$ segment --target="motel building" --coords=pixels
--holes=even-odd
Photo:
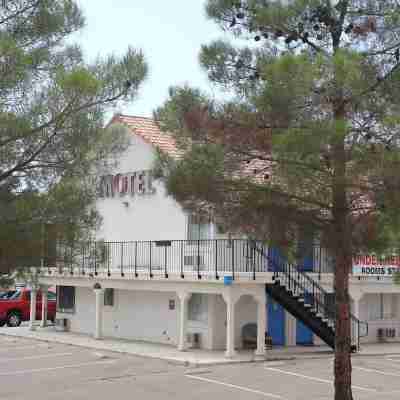
[[[72,332],[90,335],[97,339],[114,338],[144,341],[175,346],[182,351],[194,348],[225,351],[226,357],[233,357],[238,349],[254,349],[256,355],[263,357],[271,339],[274,346],[315,345],[325,343],[332,346],[334,342],[333,288],[332,258],[311,240],[306,238],[302,242],[297,263],[289,264],[273,249],[268,249],[260,242],[243,237],[233,238],[220,232],[212,222],[187,214],[177,202],[167,195],[162,182],[152,178],[151,173],[157,150],[173,156],[178,154],[174,140],[160,131],[152,119],[117,114],[110,123],[123,124],[131,135],[129,148],[122,156],[117,168],[111,175],[101,177],[101,191],[96,205],[104,220],[101,228],[96,234],[96,241],[83,247],[74,257],[74,262],[50,264],[40,271],[40,280],[43,296],[42,326],[46,320],[46,289],[51,286],[57,286],[57,312],[56,327]],[[355,258],[350,284],[352,303],[352,342],[356,350],[360,344],[368,342],[400,341],[400,288],[393,283],[393,273],[399,268],[399,257],[386,257],[383,261],[372,255]]]

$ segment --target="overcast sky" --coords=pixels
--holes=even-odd
[[[223,36],[223,32],[219,30],[218,26],[206,18],[204,10],[205,0],[77,0],[86,15],[86,28],[76,35],[75,39],[81,44],[88,59],[92,59],[98,55],[105,55],[111,53],[122,54],[129,45],[143,50],[149,65],[149,76],[136,101],[119,111],[132,115],[151,116],[153,109],[161,104],[165,100],[169,85],[188,83],[214,94],[216,90],[209,84],[205,72],[199,67],[198,56],[201,45]]]

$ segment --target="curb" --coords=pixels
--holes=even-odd
[[[10,337],[24,339],[29,339],[41,342],[50,343],[55,343],[95,350],[105,351],[113,353],[124,354],[144,358],[155,359],[162,360],[174,365],[190,366],[195,368],[204,367],[254,363],[267,362],[303,360],[324,359],[334,357],[334,351],[324,351],[319,354],[305,353],[300,352],[283,355],[268,355],[268,351],[265,358],[257,358],[257,357],[246,360],[229,360],[229,359],[213,362],[207,362],[183,360],[178,360],[172,357],[160,357],[155,355],[139,353],[140,354],[121,349],[110,349],[99,346],[93,346],[89,344],[73,343],[57,338],[44,338],[27,335],[25,336],[12,334],[8,332],[0,331],[0,335]],[[361,352],[353,353],[352,357],[360,358],[367,357],[400,356],[400,351],[387,353],[364,353],[361,349]]]
[[[104,351],[112,353],[125,354],[138,357],[161,360],[168,362],[170,364],[196,368],[201,367],[206,367],[224,365],[229,365],[249,363],[255,363],[268,361],[287,360],[287,358],[275,358],[271,359],[263,358],[259,359],[255,358],[247,360],[228,360],[230,359],[214,362],[204,362],[198,361],[180,360],[170,357],[160,357],[149,354],[140,354],[120,349],[110,349],[99,346],[92,346],[89,344],[72,343],[67,341],[60,340],[59,338],[44,338],[27,335],[22,336],[0,331],[0,335],[3,336],[12,337],[18,339],[28,339],[48,343],[56,343],[76,347],[80,347],[93,350]]]
[[[28,336],[21,336],[10,334],[11,333],[0,332],[0,335],[10,337],[24,339],[28,339],[48,343],[54,343],[61,344],[74,347],[79,347],[94,350],[102,351],[106,351],[112,353],[125,354],[143,358],[157,359],[166,361],[171,364],[178,365],[182,365],[187,366],[192,364],[187,361],[182,360],[178,360],[171,358],[163,358],[150,355],[146,355],[134,353],[125,350],[115,349],[111,350],[107,348],[91,346],[90,344],[84,344],[67,342],[56,338],[52,339],[36,337]]]
[[[363,353],[357,352],[359,353],[356,353],[352,356],[359,357],[376,357],[381,356],[379,357],[390,356],[400,356],[400,352],[381,353]]]

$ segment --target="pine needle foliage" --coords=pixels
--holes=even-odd
[[[10,266],[9,260],[24,252],[38,256],[38,252],[32,252],[30,248],[43,239],[40,233],[44,226],[57,226],[57,236],[64,239],[86,234],[99,223],[99,217],[93,210],[93,202],[96,197],[96,176],[115,164],[119,154],[126,148],[128,141],[126,133],[121,127],[105,128],[104,117],[111,107],[135,99],[139,89],[147,74],[147,65],[141,50],[130,48],[121,56],[112,55],[97,59],[91,64],[86,63],[80,47],[70,41],[70,35],[81,29],[86,22],[77,2],[70,0],[4,0],[0,6],[0,240],[0,262],[6,271]]]
[[[161,128],[171,132],[182,142],[188,143],[183,156],[164,170],[170,193],[189,209],[206,209],[233,231],[243,232],[282,247],[289,247],[304,229],[315,236],[333,255],[335,260],[334,285],[336,295],[335,400],[352,400],[351,386],[349,277],[354,255],[366,251],[391,251],[398,246],[400,191],[399,170],[400,108],[400,5],[398,1],[336,0],[295,0],[279,1],[257,0],[209,0],[206,9],[208,16],[225,31],[232,33],[232,41],[218,40],[201,48],[200,61],[211,82],[236,93],[234,100],[219,104],[191,87],[175,88],[164,105],[155,111],[155,118],[160,120]],[[173,112],[181,109],[189,97],[191,109],[183,113]]]

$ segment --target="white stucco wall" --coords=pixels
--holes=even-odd
[[[385,333],[384,334],[383,341],[390,342],[400,342],[400,295],[395,293],[367,293],[362,296],[359,303],[360,315],[360,319],[368,322],[368,336],[361,339],[363,343],[374,342],[378,342],[378,329],[383,329]],[[395,337],[386,337],[386,329],[392,329],[395,328]],[[373,318],[376,313],[380,314],[378,318]],[[372,306],[376,310],[370,310]]]
[[[140,291],[114,290],[114,307],[107,306],[103,307],[103,332],[104,336],[136,340],[144,340],[152,342],[177,345],[178,318],[178,302],[175,293]],[[58,317],[66,317],[69,321],[70,331],[92,335],[95,328],[95,296],[92,289],[88,288],[76,287],[75,314],[58,314]],[[169,309],[169,300],[174,300],[176,306],[174,310]]]
[[[226,311],[226,305],[222,295],[214,295],[211,301],[213,306],[213,314],[211,322],[212,330],[213,350],[222,350],[226,348],[226,318],[227,320]]]
[[[95,326],[95,294],[91,288],[79,287],[75,287],[75,313],[61,313],[57,312],[57,318],[66,318],[68,321],[68,327],[71,332],[82,333],[90,335],[94,334]]]
[[[103,224],[96,234],[97,238],[108,241],[161,240],[180,240],[186,238],[186,216],[182,209],[171,197],[167,197],[163,184],[159,180],[152,182],[156,192],[152,194],[132,195],[128,194],[123,196],[116,194],[110,198],[99,198],[96,204],[97,209],[103,218]],[[127,173],[153,169],[155,157],[155,149],[138,136],[133,136],[129,147],[120,158],[118,165],[113,173]],[[123,203],[128,202],[128,207]]]
[[[249,323],[257,323],[257,304],[254,299],[254,297],[249,295],[245,295],[240,298],[236,304],[235,315],[235,347],[240,349],[242,346],[242,330],[243,326]]]
[[[210,295],[206,294],[200,294],[192,293],[192,297],[189,302],[188,309],[188,313],[187,334],[196,333],[200,335],[200,347],[206,349],[212,349],[212,339],[210,327],[212,320],[210,315],[209,300]],[[194,300],[194,296],[201,296],[201,310],[195,310],[198,312],[194,313],[192,301]],[[196,315],[202,318],[196,318],[195,319]]]
[[[222,350],[226,348],[226,305],[222,295],[215,295],[210,300],[212,303],[212,315],[210,323],[211,323],[213,347],[214,350]],[[248,323],[257,323],[257,304],[252,295],[243,295],[237,302],[235,308],[235,347],[239,349],[242,348],[242,327]]]
[[[177,339],[178,321],[177,317],[178,309],[175,305],[175,310],[169,310],[169,301],[174,299],[176,306],[178,302],[175,293],[124,291],[118,290],[116,293],[116,300],[114,313],[110,310],[108,320],[104,317],[104,331],[105,335],[128,339],[143,340],[154,342],[177,345]]]

